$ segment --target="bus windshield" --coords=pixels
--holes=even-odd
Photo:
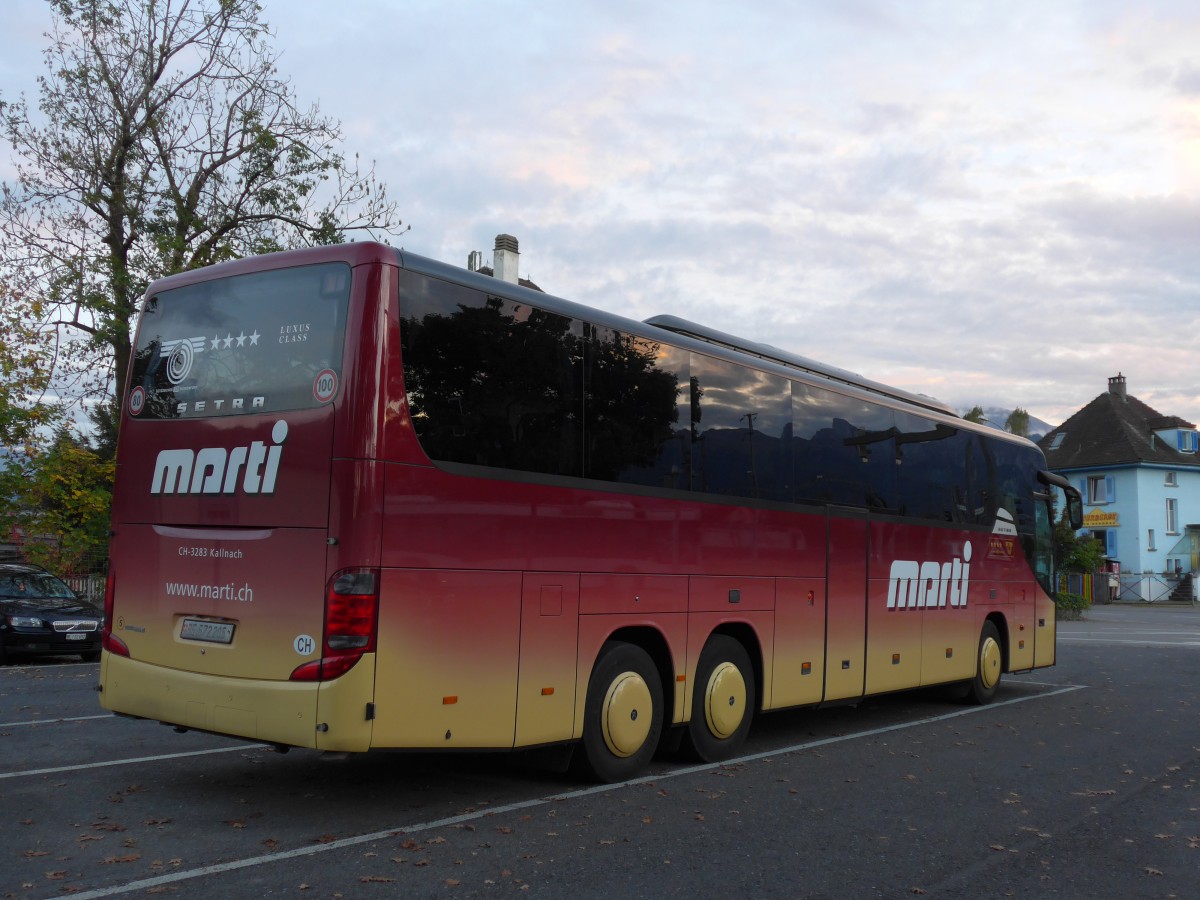
[[[189,418],[275,412],[321,406],[331,398],[339,380],[351,275],[349,265],[336,263],[299,267],[213,280],[166,291],[147,298],[133,362],[127,405],[131,414],[140,419]]]

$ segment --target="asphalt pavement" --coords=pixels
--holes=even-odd
[[[109,716],[95,702],[96,665],[64,663],[0,668],[0,897],[98,897],[148,893],[185,897],[473,897],[507,895],[551,897],[1188,897],[1200,894],[1200,607],[1099,606],[1082,622],[1060,624],[1057,667],[1006,678],[994,705],[967,707],[936,691],[909,692],[842,707],[771,714],[758,719],[741,759],[703,767],[659,759],[648,777],[614,787],[580,784],[537,754],[371,754],[335,760],[302,750],[280,755],[260,747]]]

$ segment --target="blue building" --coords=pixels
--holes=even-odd
[[[1102,541],[1109,559],[1120,563],[1122,599],[1161,600],[1171,595],[1191,597],[1191,573],[1200,570],[1200,439],[1195,424],[1173,416],[1165,416],[1129,394],[1124,375],[1109,378],[1108,389],[1039,441],[1051,469],[1072,481],[1083,494],[1085,531]]]

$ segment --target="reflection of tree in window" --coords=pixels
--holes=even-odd
[[[678,350],[607,328],[590,327],[585,364],[585,415],[586,477],[667,487],[687,487],[677,483],[688,467],[688,435],[677,435],[672,427],[680,420],[677,408],[681,379],[686,377],[686,365],[679,371]]]
[[[313,394],[314,379],[324,368],[339,370],[350,280],[349,266],[339,263],[235,276],[172,289],[148,300],[132,362],[132,383],[146,392],[141,418],[179,417],[179,404],[187,404],[187,415],[219,415],[307,408],[322,403]],[[194,354],[174,385],[166,373],[171,352],[163,352],[163,342],[194,341]],[[249,402],[255,397],[265,398],[265,408]],[[286,332],[302,339],[280,340]],[[231,402],[239,397],[246,402],[236,406]]]
[[[405,320],[405,375],[413,417],[428,453],[434,458],[540,472],[579,475],[581,467],[579,448],[579,338],[571,320],[489,296],[480,306],[461,305],[448,315],[437,312]]]
[[[402,322],[402,354],[409,405],[422,446],[432,459],[527,471],[615,480],[629,467],[652,466],[670,440],[678,385],[675,374],[657,367],[658,344],[591,326],[585,342],[585,323],[508,300],[406,274],[409,284],[400,288],[406,315]]]

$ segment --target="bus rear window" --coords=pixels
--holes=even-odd
[[[256,414],[308,408],[327,404],[336,397],[340,380],[344,333],[351,279],[350,266],[339,263],[292,268],[219,279],[162,292],[148,299],[140,324],[127,403],[130,416],[142,419],[186,418]]]

